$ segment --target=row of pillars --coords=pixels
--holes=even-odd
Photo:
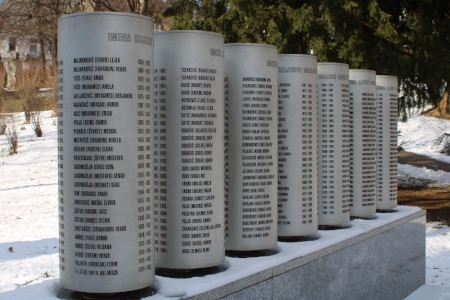
[[[69,15],[60,18],[58,31],[59,179],[60,253],[61,284],[67,289],[89,293],[113,293],[141,289],[153,284],[155,268],[162,270],[189,270],[207,268],[224,264],[225,253],[246,252],[275,249],[278,239],[317,235],[319,226],[345,226],[351,217],[374,218],[377,210],[393,210],[396,204],[397,77],[381,76],[370,70],[349,70],[348,65],[340,63],[318,63],[313,55],[278,55],[276,46],[256,44],[225,44],[221,34],[198,31],[171,31],[154,33],[151,19],[139,15],[95,12]]]

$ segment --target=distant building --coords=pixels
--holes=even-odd
[[[18,70],[26,70],[39,64],[42,60],[41,56],[43,52],[41,48],[42,47],[37,38],[28,36],[29,37],[16,37],[0,36],[0,58],[6,72],[6,88],[10,89],[14,89],[16,82],[16,75]],[[46,59],[46,67],[51,67],[52,63],[50,59]],[[47,58],[51,57],[49,53],[45,53],[45,57]]]

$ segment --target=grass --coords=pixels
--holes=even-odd
[[[18,66],[15,76],[16,81],[13,91],[0,89],[0,113],[14,113],[26,111],[35,111],[52,110],[56,113],[57,109],[56,98],[57,79],[56,70],[45,70],[39,62],[30,62],[25,65]],[[55,88],[51,91],[43,92],[39,92],[39,88]],[[5,70],[0,70],[0,78],[6,78]],[[6,84],[5,79],[3,83]]]
[[[12,92],[4,92],[2,104],[3,108],[2,110],[5,112],[12,112],[10,113],[23,111],[23,106],[21,105],[25,102],[19,96]]]

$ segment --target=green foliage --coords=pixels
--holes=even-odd
[[[403,0],[399,1],[379,0],[343,0],[339,1],[325,0],[320,1],[306,0],[226,0],[212,1],[181,0],[174,3],[170,9],[166,11],[166,16],[172,17],[173,29],[190,29],[214,31],[223,34],[226,43],[265,43],[277,46],[280,53],[314,53],[320,61],[348,62],[350,68],[369,69],[374,70],[379,74],[386,74],[398,76],[400,81],[402,96],[399,100],[400,110],[406,118],[409,109],[413,107],[423,107],[427,104],[437,105],[445,93],[450,91],[448,83],[450,70],[450,33],[450,2],[446,0]]]

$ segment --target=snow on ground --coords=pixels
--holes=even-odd
[[[42,127],[44,135],[41,139],[36,137],[29,124],[19,126],[19,145],[18,154],[10,156],[5,134],[0,137],[0,275],[0,299],[2,299],[2,292],[15,289],[19,287],[59,276],[58,259],[58,215],[56,198],[57,192],[57,127],[55,118],[50,118],[52,112],[45,112]]]
[[[56,299],[56,289],[59,281],[58,256],[57,162],[57,133],[56,118],[51,118],[51,112],[45,112],[42,126],[44,134],[43,138],[36,138],[29,124],[21,125],[19,131],[19,145],[18,154],[10,156],[5,136],[0,136],[0,296],[0,300],[13,299],[19,300],[32,299]],[[450,299],[450,228],[438,224],[427,224],[427,251],[426,284],[407,298],[408,300],[429,299]],[[444,132],[450,132],[450,122],[414,115],[407,124],[398,124],[401,131],[400,143],[406,150],[431,156],[444,160],[449,159],[441,154],[436,154],[437,148],[432,142]],[[412,175],[450,184],[450,174],[448,173],[399,165],[399,176]]]
[[[426,231],[426,284],[407,297],[406,300],[443,300],[450,299],[450,228],[441,224],[432,223],[428,223]]]
[[[399,183],[403,181],[404,183],[409,182],[410,184],[412,180],[416,179],[418,186],[421,182],[426,184],[427,186],[431,186],[435,187],[442,186],[442,187],[450,185],[450,173],[439,170],[437,171],[429,169],[425,167],[420,168],[409,165],[404,165],[398,164]]]
[[[445,154],[439,153],[443,150],[446,139],[450,142],[450,136],[446,137],[445,134],[450,134],[450,121],[433,117],[427,117],[420,114],[417,114],[410,117],[406,123],[400,122],[398,124],[399,137],[398,138],[398,144],[405,150],[411,152],[428,156],[445,162],[450,163],[450,156]]]
[[[426,251],[426,284],[405,299],[409,300],[436,299],[450,299],[450,231],[449,227],[438,224],[431,224],[427,224]],[[446,140],[445,134],[450,134],[450,121],[431,117],[426,117],[420,114],[415,114],[409,118],[407,123],[398,122],[399,136],[398,143],[404,150],[415,153],[425,155],[450,164],[450,156],[441,152],[444,148]],[[399,180],[404,180],[414,178],[430,181],[430,186],[446,186],[450,185],[450,173],[415,167],[410,165],[398,165]]]

